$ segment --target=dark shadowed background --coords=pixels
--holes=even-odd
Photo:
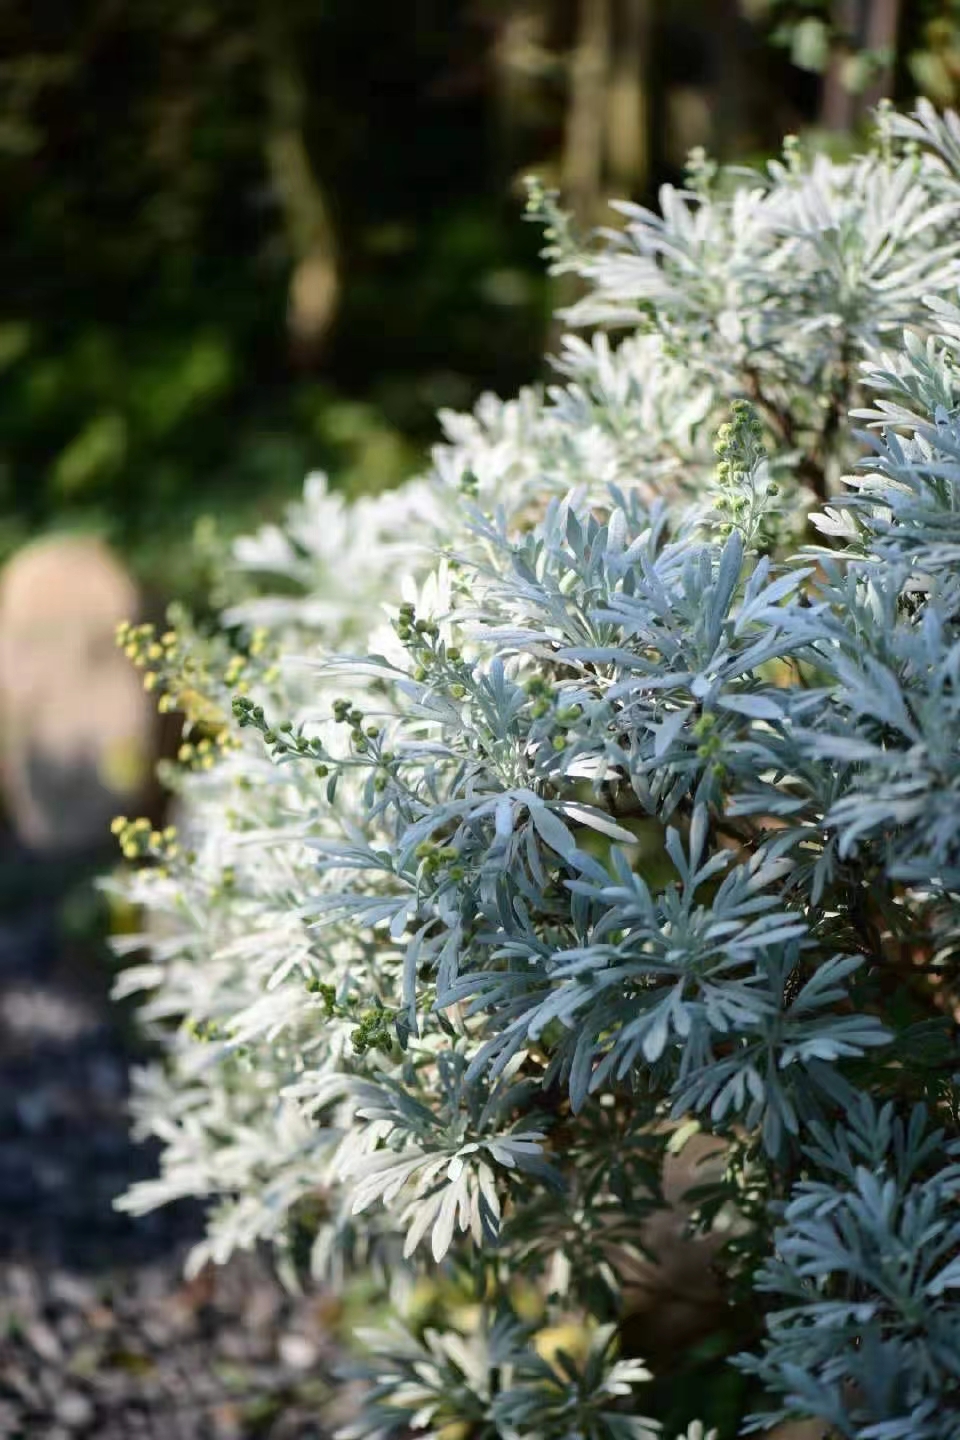
[[[522,176],[532,170],[559,184],[582,220],[595,220],[610,193],[652,199],[661,180],[677,177],[688,147],[703,143],[726,159],[768,153],[785,131],[819,126],[846,133],[880,93],[910,99],[920,87],[949,102],[960,74],[959,7],[948,0],[672,0],[292,0],[32,0],[0,12],[0,275],[0,543],[8,550],[39,529],[78,525],[108,535],[140,571],[168,590],[202,582],[202,555],[186,555],[192,524],[207,513],[224,532],[277,508],[311,466],[326,465],[350,487],[377,488],[409,472],[433,437],[438,406],[467,406],[484,386],[506,391],[537,375],[550,302],[533,229],[520,223]]]

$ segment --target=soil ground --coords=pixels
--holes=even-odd
[[[199,1208],[181,1204],[139,1219],[119,1214],[112,1202],[134,1180],[155,1172],[157,1153],[130,1140],[126,1107],[129,1069],[137,1057],[136,1033],[108,998],[109,973],[96,944],[64,940],[64,897],[91,897],[82,872],[25,857],[9,840],[0,845],[0,1437],[4,1440],[148,1440],[324,1440],[319,1417],[329,1391],[331,1354],[316,1298],[292,1297],[280,1287],[263,1256],[243,1256],[223,1269],[185,1283],[182,1263],[203,1222]]]

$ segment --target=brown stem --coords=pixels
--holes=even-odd
[[[799,448],[794,419],[790,412],[777,406],[764,395],[758,374],[753,368],[747,368],[745,376],[749,398],[763,414],[777,438],[786,448],[791,450]],[[797,467],[797,476],[808,485],[818,500],[824,502],[827,498],[826,466],[813,456],[803,455]]]

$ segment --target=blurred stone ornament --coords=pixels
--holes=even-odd
[[[82,850],[108,842],[110,819],[121,809],[136,809],[150,787],[157,744],[154,704],[143,691],[141,678],[115,644],[117,623],[137,617],[141,602],[134,582],[107,547],[91,537],[60,537],[39,540],[14,555],[0,575],[0,778],[9,818],[22,843],[38,850]]]

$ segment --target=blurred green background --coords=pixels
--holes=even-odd
[[[224,536],[277,512],[311,467],[326,467],[349,490],[378,489],[415,469],[438,434],[436,408],[468,406],[484,387],[507,393],[539,373],[552,302],[533,227],[521,224],[522,176],[533,170],[559,185],[583,224],[595,222],[609,193],[651,199],[659,182],[678,177],[687,148],[700,143],[727,159],[769,154],[784,131],[817,128],[848,137],[880,94],[908,101],[921,89],[943,104],[955,100],[960,73],[960,4],[934,0],[371,0],[36,0],[0,7],[0,487],[0,559],[31,535],[58,527],[94,531],[113,542],[141,577],[164,595],[201,596],[212,525]]]

